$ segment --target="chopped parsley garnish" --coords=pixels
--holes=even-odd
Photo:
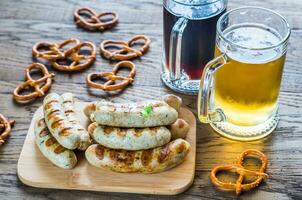
[[[153,107],[150,105],[146,106],[145,106],[142,112],[144,118],[145,118],[149,117],[153,110]]]

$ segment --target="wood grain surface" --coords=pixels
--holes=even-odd
[[[236,198],[234,193],[218,191],[209,181],[209,172],[215,166],[227,163],[232,163],[240,152],[248,148],[256,148],[266,153],[269,159],[267,173],[271,176],[254,191],[244,193],[238,198],[243,199],[302,199],[302,172],[301,168],[302,160],[302,53],[302,1],[272,0],[252,0],[248,1],[236,0],[229,0],[228,9],[246,5],[262,6],[273,9],[286,17],[293,29],[283,78],[282,88],[280,96],[280,114],[281,120],[276,130],[269,138],[256,142],[243,143],[228,140],[219,136],[207,125],[197,122],[197,150],[195,180],[192,186],[183,194],[175,196],[163,196],[92,192],[45,189],[39,189],[23,185],[16,176],[18,158],[34,112],[42,103],[41,99],[26,105],[21,105],[12,101],[12,90],[24,79],[24,68],[33,61],[31,55],[31,48],[34,43],[45,40],[58,41],[73,37],[83,40],[88,40],[98,44],[105,39],[126,39],[136,34],[147,34],[152,41],[150,50],[143,58],[134,61],[137,65],[137,73],[134,84],[121,93],[107,94],[103,92],[87,89],[84,79],[87,74],[96,70],[108,70],[112,69],[112,64],[97,55],[97,61],[91,68],[81,73],[69,74],[56,72],[55,82],[50,90],[59,93],[71,91],[82,101],[91,101],[103,98],[119,102],[140,100],[158,97],[171,91],[164,86],[160,79],[162,51],[162,0],[145,0],[135,1],[115,0],[91,1],[65,0],[0,0],[0,112],[17,121],[10,138],[0,149],[0,199],[47,199],[51,200],[70,199],[124,199],[229,199]],[[120,23],[112,29],[102,33],[91,33],[78,28],[74,25],[72,13],[76,7],[82,5],[88,6],[100,11],[117,11],[120,16]],[[197,97],[187,96],[182,96],[185,105],[196,114],[196,105]]]

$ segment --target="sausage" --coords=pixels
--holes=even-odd
[[[166,102],[166,103],[172,107],[173,107],[178,113],[182,104],[182,100],[181,98],[177,96],[172,94],[167,94],[169,95],[164,95],[162,98],[162,100]]]
[[[180,138],[184,139],[186,136],[190,128],[189,124],[184,120],[182,119],[177,119],[176,122],[175,122],[171,125],[169,127],[170,133],[171,131],[171,136],[172,140],[179,138]]]
[[[166,144],[170,141],[171,137],[171,133],[170,133],[169,129],[164,126],[153,127],[149,128],[128,128],[112,127],[108,126],[98,125],[95,122],[90,125],[88,129],[89,133],[94,140],[103,146],[114,149],[135,150],[140,150],[153,148],[161,146]]]
[[[88,116],[90,113],[90,118],[93,122],[97,122],[98,124],[103,125],[118,127],[142,128],[147,127],[162,126],[169,125],[175,122],[178,117],[178,112],[164,101],[146,101],[135,103],[114,103],[106,101],[101,101],[96,103],[92,103],[87,106],[84,111]]]
[[[55,165],[61,168],[66,169],[73,169],[77,162],[77,158],[75,154],[72,150],[69,150],[60,145],[56,140],[50,133],[43,118],[36,121],[34,130],[35,134],[35,140],[38,147],[43,155],[50,161]]]
[[[62,146],[66,148],[71,150],[75,149],[79,146],[80,142],[80,135],[76,129],[74,127],[72,123],[70,123],[64,111],[61,100],[60,95],[53,93],[51,93],[45,97],[43,102],[43,106],[45,121],[50,132]]]
[[[74,101],[73,94],[71,93],[65,93],[61,95],[61,97],[62,103],[65,114],[68,120],[73,126],[73,127],[80,135],[80,142],[78,148],[80,150],[86,150],[91,143],[91,141],[90,137],[88,133],[85,129],[79,122],[76,115],[74,107]]]
[[[105,167],[117,172],[131,172],[152,173],[156,173],[164,171],[174,167],[178,165],[183,162],[190,149],[190,144],[186,141],[182,139],[178,139],[173,141],[172,141],[162,147],[158,147],[153,149],[145,150],[134,151],[120,150],[110,149],[98,144],[95,144],[88,147],[85,153],[86,158],[90,164],[96,167]]]

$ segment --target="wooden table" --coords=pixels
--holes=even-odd
[[[215,166],[232,162],[240,152],[248,148],[256,148],[265,152],[269,156],[268,171],[270,179],[261,184],[255,191],[242,194],[239,198],[248,199],[302,199],[302,124],[302,72],[301,68],[302,62],[301,56],[302,52],[302,1],[270,0],[255,0],[251,1],[229,0],[229,8],[247,5],[261,6],[273,9],[286,17],[293,28],[285,70],[280,98],[280,112],[281,120],[275,132],[267,139],[257,142],[246,143],[230,141],[219,136],[208,126],[198,122],[197,141],[197,159],[195,180],[191,188],[181,195],[171,197],[167,196],[161,196],[75,191],[54,190],[33,188],[23,185],[16,176],[17,161],[33,114],[41,104],[42,98],[28,105],[15,104],[12,100],[12,92],[15,86],[23,80],[25,67],[32,62],[31,49],[34,43],[45,40],[60,41],[72,37],[91,41],[98,45],[103,39],[126,39],[136,34],[147,34],[152,40],[151,50],[140,60],[135,60],[137,71],[134,86],[127,88],[123,93],[107,95],[103,92],[87,90],[84,78],[88,73],[97,70],[111,70],[112,64],[98,56],[96,63],[89,69],[81,73],[68,74],[56,73],[56,80],[51,91],[60,93],[71,91],[82,101],[90,101],[102,98],[117,101],[133,101],[158,97],[171,91],[164,86],[160,79],[162,50],[162,0],[141,0],[137,3],[122,0],[96,1],[58,0],[0,0],[0,112],[8,117],[17,121],[10,138],[0,149],[0,199],[127,199],[204,199],[209,198],[226,199],[235,197],[234,193],[222,192],[213,187],[208,177],[211,169]],[[72,13],[78,5],[85,5],[101,11],[117,11],[120,16],[120,22],[117,27],[103,33],[91,33],[78,28],[74,25]],[[196,96],[182,96],[185,104],[196,114]]]

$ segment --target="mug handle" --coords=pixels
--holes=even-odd
[[[222,110],[218,108],[215,109],[211,102],[211,99],[213,91],[213,78],[215,71],[227,63],[227,61],[226,54],[223,53],[217,57],[207,63],[205,67],[201,78],[199,91],[198,98],[198,116],[200,121],[204,123],[219,122],[225,121],[227,119],[226,118]]]
[[[179,80],[181,77],[181,49],[182,39],[183,33],[187,25],[188,21],[189,20],[183,17],[182,17],[178,19],[178,20],[173,27],[171,31],[170,37],[169,56],[170,73],[170,77],[171,81]]]

